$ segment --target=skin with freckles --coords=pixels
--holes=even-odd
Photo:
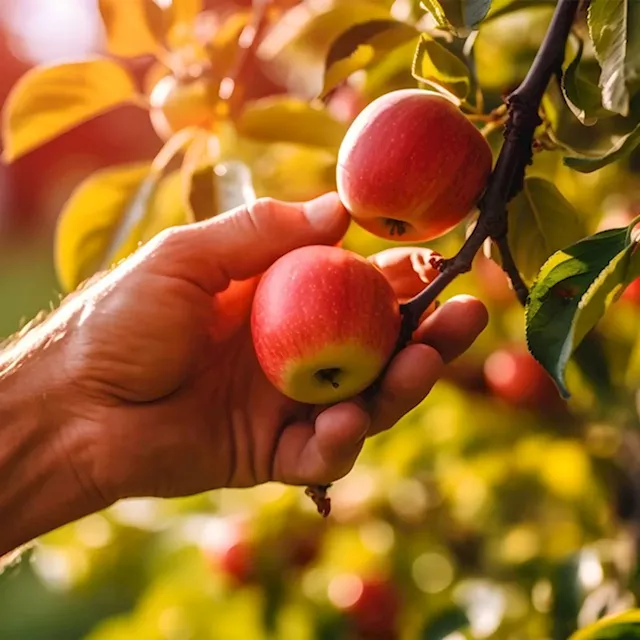
[[[123,263],[64,302],[59,310],[0,355],[0,474],[0,515],[11,525],[0,530],[0,555],[49,530],[107,506],[120,498],[136,496],[174,497],[222,487],[247,487],[273,480],[294,485],[316,485],[335,481],[350,471],[366,438],[389,428],[424,398],[441,374],[444,364],[468,348],[487,323],[486,309],[478,300],[463,297],[449,301],[428,317],[416,333],[416,340],[393,359],[375,397],[366,404],[359,397],[329,406],[303,405],[284,396],[267,380],[258,363],[250,335],[249,317],[253,295],[261,274],[282,255],[302,245],[339,243],[349,224],[349,215],[333,192],[307,204],[288,204],[263,199],[215,218],[162,233]],[[374,257],[396,291],[406,295],[424,288],[423,275],[413,269],[421,249],[408,248]]]

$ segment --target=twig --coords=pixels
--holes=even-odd
[[[511,252],[508,242],[507,236],[500,237],[494,240],[502,258],[502,267],[509,278],[512,287],[519,301],[523,306],[526,305],[528,294],[528,289],[521,276]]]
[[[419,294],[402,306],[405,335],[414,332],[417,321],[438,296],[458,275],[470,271],[474,257],[488,236],[497,243],[504,265],[520,301],[525,302],[528,294],[516,266],[506,241],[508,224],[507,204],[523,187],[525,171],[532,159],[532,147],[535,130],[542,121],[538,112],[542,98],[550,80],[562,67],[566,44],[580,0],[559,0],[551,23],[540,48],[528,73],[521,85],[506,98],[508,114],[505,130],[505,140],[488,183],[487,188],[479,203],[480,214],[476,226],[456,255],[445,262],[442,273]]]
[[[246,25],[241,34],[239,40],[237,58],[232,72],[221,82],[221,98],[227,99],[232,115],[238,109],[243,100],[245,85],[250,77],[256,61],[256,51],[269,24],[269,10],[273,0],[254,0],[254,14],[251,23]]]

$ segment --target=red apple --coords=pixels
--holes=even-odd
[[[555,384],[544,368],[524,347],[516,346],[510,346],[497,350],[488,357],[484,365],[484,374],[488,389],[497,397],[515,406],[545,412],[558,409],[564,405]]]
[[[307,246],[295,250],[278,259],[262,277],[256,291],[252,308],[251,329],[256,354],[263,371],[272,384],[285,395],[299,402],[314,404],[334,403],[356,395],[368,387],[377,377],[392,354],[399,334],[400,322],[399,304],[393,289],[380,270],[364,258],[350,251],[332,246]]]
[[[337,187],[342,200],[356,222],[369,231],[385,239],[413,242],[423,242],[443,235],[462,221],[473,208],[484,189],[492,167],[492,152],[484,137],[452,101],[437,93],[418,89],[402,89],[385,94],[371,102],[353,121],[340,147],[337,166]]]
[[[215,122],[215,107],[217,98],[213,84],[204,78],[200,78],[188,81],[182,81],[171,75],[166,75],[156,84],[150,94],[150,118],[154,129],[161,139],[166,140],[178,131],[190,127],[210,128]]]
[[[626,288],[620,297],[620,300],[635,306],[640,307],[640,278],[635,278]]]
[[[392,583],[383,579],[370,578],[362,580],[360,593],[355,601],[346,607],[346,611],[357,633],[357,637],[363,640],[395,640],[398,636],[398,618],[400,611],[400,602],[399,593]]]
[[[224,550],[218,557],[219,568],[236,584],[247,584],[251,583],[256,574],[256,561],[254,549],[247,541],[238,541]]]

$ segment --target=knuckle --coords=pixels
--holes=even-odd
[[[188,229],[183,227],[170,227],[165,229],[155,236],[153,243],[153,252],[174,253],[182,251],[189,242],[190,234]]]

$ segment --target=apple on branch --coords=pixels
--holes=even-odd
[[[437,93],[419,89],[402,89],[387,93],[373,101],[355,118],[341,144],[337,165],[337,187],[343,203],[359,226],[380,237],[394,241],[424,242],[441,236],[461,222],[472,210],[485,188],[492,166],[492,152],[483,135],[451,100]]]

